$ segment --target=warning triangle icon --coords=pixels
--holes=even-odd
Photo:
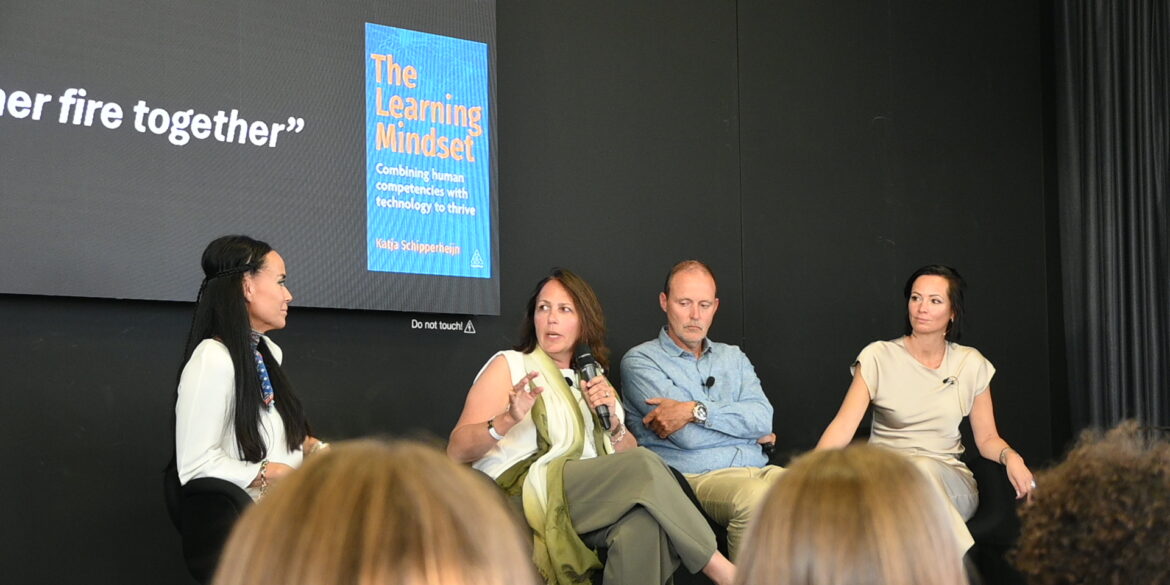
[[[470,318],[463,329],[464,334],[475,334],[476,332],[473,324]]]

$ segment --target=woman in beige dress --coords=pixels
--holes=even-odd
[[[963,417],[969,416],[976,446],[983,457],[1003,464],[1018,498],[1026,497],[1035,487],[1033,476],[1021,456],[998,434],[989,384],[996,369],[978,350],[956,343],[962,329],[964,281],[957,271],[947,266],[929,264],[912,273],[904,288],[909,318],[904,337],[871,343],[861,351],[851,368],[853,379],[837,415],[825,430],[816,448],[840,448],[849,443],[868,407],[874,405],[870,444],[885,446],[907,455],[947,498],[953,508],[957,534],[963,551],[974,543],[963,522],[974,514],[978,501],[978,491],[972,473],[958,458],[964,451],[958,426]]]

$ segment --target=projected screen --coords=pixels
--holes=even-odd
[[[495,1],[457,0],[140,3],[123,0],[70,4],[0,0],[0,293],[192,301],[201,279],[199,256],[205,244],[221,234],[242,233],[267,241],[285,257],[294,304],[303,306],[473,314],[499,314],[495,106]]]

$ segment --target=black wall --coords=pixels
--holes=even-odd
[[[446,316],[294,309],[287,330],[274,334],[319,434],[332,440],[374,433],[446,437],[472,377],[493,351],[512,344],[525,295],[551,265],[571,267],[593,282],[607,310],[615,361],[629,347],[654,335],[663,320],[655,299],[665,270],[678,259],[697,256],[712,264],[720,280],[721,307],[711,336],[746,347],[774,404],[782,450],[810,448],[835,411],[849,380],[846,366],[866,342],[902,331],[902,281],[913,268],[928,262],[954,263],[969,278],[970,342],[1000,368],[994,384],[1000,432],[1036,461],[1050,456],[1049,291],[1046,287],[1042,60],[1048,51],[1040,9],[1031,3],[789,2],[595,2],[575,4],[509,0],[498,7],[501,317],[474,317],[475,334],[414,330],[410,322]],[[172,449],[170,410],[190,304],[0,296],[0,466],[3,509],[0,554],[6,582],[185,583],[177,536],[164,513],[160,472]],[[198,286],[197,250],[191,250],[191,287]],[[287,258],[294,295],[296,258]]]
[[[992,384],[1001,434],[1038,461],[1050,452],[1049,390],[1042,103],[1043,24],[1039,7],[1025,3],[826,2],[822,3],[740,3],[739,33],[743,224],[744,343],[777,406],[777,430],[782,444],[810,448],[836,410],[850,379],[847,367],[866,342],[900,335],[905,324],[904,281],[915,268],[932,262],[953,265],[968,279],[966,344],[978,347],[999,369]]]

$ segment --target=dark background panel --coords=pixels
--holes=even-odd
[[[587,4],[513,3],[498,8],[499,36],[513,40],[499,45],[500,74],[501,178],[502,316],[509,325],[506,335],[512,335],[523,303],[536,280],[556,264],[577,271],[594,286],[606,310],[615,364],[627,348],[654,336],[663,321],[656,297],[668,267],[686,257],[702,257],[713,264],[730,296],[739,296],[739,217],[735,22],[734,5],[718,2],[690,3],[685,11],[672,2],[633,3],[614,1]],[[739,309],[731,303],[716,330],[738,337]]]
[[[940,261],[957,265],[970,279],[970,338],[1000,368],[994,384],[1001,430],[1029,456],[1049,456],[1050,401],[1060,401],[1049,387],[1042,122],[1040,17],[1031,3],[870,3],[595,2],[584,5],[528,0],[501,2],[497,11],[501,316],[470,318],[477,333],[415,330],[411,321],[467,322],[468,316],[293,308],[287,330],[273,333],[318,433],[331,440],[370,434],[447,436],[473,375],[493,351],[513,344],[524,301],[536,280],[555,264],[575,269],[594,285],[607,311],[615,362],[628,347],[654,336],[663,319],[656,299],[666,270],[674,261],[695,256],[711,263],[719,278],[721,305],[711,337],[746,347],[774,404],[782,451],[811,447],[834,412],[848,382],[846,365],[866,342],[901,332],[903,278],[920,263]],[[0,552],[6,582],[185,583],[178,541],[162,506],[161,470],[170,454],[174,384],[190,314],[190,304],[0,295],[0,433],[3,507]],[[192,292],[198,287],[197,249],[186,272]]]
[[[792,449],[810,448],[836,412],[850,379],[847,367],[866,342],[900,336],[905,322],[904,281],[916,267],[933,262],[954,265],[968,279],[966,344],[979,348],[999,368],[993,386],[1000,431],[1023,451],[1042,459],[1051,451],[1048,358],[1048,305],[1043,187],[1042,57],[1047,49],[1038,33],[1042,25],[1038,6],[1016,3],[744,3],[739,6],[743,187],[744,233],[745,344],[777,409],[776,426],[782,446]]]
[[[744,303],[751,318],[745,334],[745,348],[754,359],[765,389],[775,406],[778,448],[811,447],[830,419],[846,388],[849,354],[899,321],[882,298],[896,298],[900,268],[886,256],[902,242],[893,221],[902,211],[896,196],[903,178],[898,171],[902,155],[895,146],[897,129],[890,119],[889,38],[878,24],[886,20],[886,8],[879,3],[858,2],[838,4],[746,4],[740,6],[742,152],[744,205],[756,209],[744,220]]]

